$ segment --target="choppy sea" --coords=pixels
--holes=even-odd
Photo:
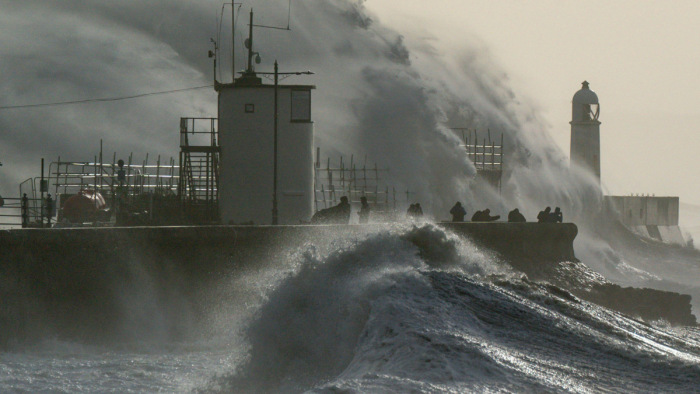
[[[456,393],[471,392],[700,392],[700,330],[696,327],[674,327],[662,321],[649,323],[585,301],[558,289],[528,280],[488,252],[438,227],[398,226],[392,230],[351,239],[338,239],[328,248],[320,248],[310,242],[290,251],[285,259],[268,264],[264,270],[223,278],[219,291],[242,295],[208,306],[206,318],[214,328],[170,337],[167,328],[152,324],[149,330],[133,335],[99,343],[73,338],[69,340],[50,333],[35,341],[11,340],[0,352],[0,392],[120,392],[396,392]]]

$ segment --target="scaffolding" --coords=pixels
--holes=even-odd
[[[179,173],[183,176],[179,177],[178,191],[184,214],[194,222],[200,224],[219,222],[218,201],[219,179],[219,163],[220,147],[218,141],[218,120],[214,118],[181,118],[180,125],[180,158]]]
[[[180,118],[180,155],[178,164],[172,157],[163,161],[159,155],[154,163],[149,162],[149,154],[142,162],[137,162],[131,152],[126,160],[119,160],[115,151],[110,161],[103,158],[102,141],[99,152],[92,161],[63,161],[59,155],[58,160],[50,163],[47,178],[38,178],[31,178],[20,184],[20,196],[27,194],[30,220],[35,221],[42,217],[42,197],[37,194],[37,183],[44,179],[42,192],[53,192],[56,203],[57,222],[61,221],[63,204],[74,195],[87,192],[98,193],[103,197],[107,205],[105,212],[92,224],[157,225],[182,224],[209,224],[218,222],[219,152],[217,125],[217,118]]]
[[[462,133],[463,145],[469,159],[476,168],[478,177],[486,181],[500,193],[501,189],[501,182],[503,170],[504,158],[504,143],[503,134],[500,135],[500,143],[498,144],[491,137],[491,133],[488,128],[486,137],[480,137],[477,129],[459,128],[451,128]]]
[[[140,214],[139,222],[156,224],[163,222],[171,222],[178,218],[161,219],[167,217],[171,214],[176,195],[179,176],[178,168],[173,158],[163,163],[159,155],[154,165],[149,163],[149,155],[140,163],[134,162],[133,153],[129,154],[128,160],[120,165],[116,152],[114,152],[111,162],[104,162],[102,152],[91,161],[83,162],[58,160],[50,163],[47,181],[47,190],[53,190],[57,199],[57,221],[61,221],[63,204],[72,196],[82,192],[88,191],[102,195],[109,209],[109,214],[102,217],[101,221],[115,223],[119,222],[118,214],[122,213],[124,219],[129,213]],[[34,185],[36,178],[32,181],[32,194],[36,194]],[[119,175],[123,170],[123,178]]]
[[[372,216],[377,217],[383,217],[387,219],[394,219],[398,208],[397,192],[394,187],[390,188],[384,181],[382,175],[386,176],[390,170],[383,168],[379,168],[375,162],[373,166],[368,166],[366,155],[360,168],[355,161],[354,155],[351,155],[348,163],[341,155],[336,166],[328,157],[323,168],[320,158],[320,149],[317,148],[314,170],[314,207],[316,212],[339,204],[341,196],[347,196],[350,203],[360,203],[361,197],[366,197],[372,208]]]
[[[124,164],[125,180],[121,185],[117,179],[119,167],[117,163],[115,152],[111,163],[103,163],[98,160],[86,162],[61,161],[60,157],[49,165],[49,180],[56,195],[72,195],[84,190],[90,190],[98,192],[107,197],[115,195],[119,187],[123,186],[125,195],[131,197],[146,193],[176,194],[179,175],[174,159],[170,158],[167,163],[162,162],[159,155],[155,164],[148,164],[148,156],[140,163],[133,163],[133,154],[129,155],[128,162]]]

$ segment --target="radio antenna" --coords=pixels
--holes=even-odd
[[[290,25],[291,15],[291,0],[289,0],[288,5],[288,22],[287,27],[274,26],[266,25],[254,25],[252,26],[272,29],[283,30],[291,31]]]

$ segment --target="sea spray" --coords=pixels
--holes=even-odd
[[[213,378],[202,390],[253,392],[349,391],[354,392],[419,392],[559,390],[586,392],[622,387],[642,390],[650,384],[647,374],[664,389],[689,389],[700,382],[700,347],[691,332],[687,342],[668,327],[657,328],[580,299],[566,290],[551,284],[534,282],[507,268],[474,245],[432,224],[405,225],[339,242],[327,254],[311,248],[296,254],[298,268],[273,286],[244,332],[249,357],[227,374]],[[646,370],[637,369],[640,362]]]
[[[389,231],[376,233],[344,245],[325,256],[316,255],[314,247],[299,254],[300,268],[272,290],[256,318],[245,331],[250,344],[250,362],[229,378],[211,384],[241,391],[298,391],[330,379],[342,372],[354,356],[358,339],[365,328],[375,301],[387,293],[408,285],[416,291],[432,291],[430,281],[420,274],[421,270],[440,269],[456,270],[477,277],[496,272],[501,268],[468,242],[429,223],[417,225],[398,225]]]

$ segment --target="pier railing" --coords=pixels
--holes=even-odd
[[[44,201],[38,198],[27,198],[3,198],[0,207],[0,226],[5,227],[20,227],[24,228],[31,227],[37,228],[46,227],[50,227],[55,214],[55,210],[50,202]]]

